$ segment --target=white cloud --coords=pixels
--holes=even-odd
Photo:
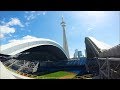
[[[16,42],[16,43],[20,42],[20,40],[12,39],[14,40],[9,40],[10,43]]]
[[[4,35],[0,33],[0,38],[3,38],[4,36]]]
[[[39,16],[42,15],[46,15],[46,11],[25,11],[25,16],[24,17],[26,20],[25,25],[28,26],[29,26],[30,22],[35,19]]]
[[[28,35],[26,36],[25,36],[21,39],[25,40],[34,39],[38,39],[38,38]]]
[[[37,37],[33,37],[33,36],[28,35],[23,37],[21,38],[23,39],[15,40],[17,39],[10,40],[8,41],[13,43],[14,42],[18,43],[23,41],[24,40],[29,40],[33,39],[34,40],[39,39]]]
[[[10,27],[6,26],[0,26],[0,38],[1,38],[5,37],[3,36],[10,33],[14,33],[15,32],[15,28]]]
[[[28,21],[33,19],[37,16],[32,14],[31,14],[28,16],[26,16],[26,18]]]
[[[28,21],[35,19],[37,16],[41,15],[45,15],[46,13],[46,11],[25,11],[25,17],[27,20]]]
[[[13,33],[15,32],[15,28],[10,27],[6,26],[0,26],[0,33],[4,34]]]
[[[10,20],[7,24],[6,22],[6,26],[12,26],[17,25],[21,27],[25,27],[24,26],[20,21],[18,18],[11,18],[11,22]]]
[[[6,23],[3,21],[4,22],[3,25],[0,25],[0,38],[3,38],[5,35],[10,34],[9,36],[12,36],[11,33],[15,33],[16,30],[13,26],[17,25],[21,27],[25,27],[23,25],[18,18],[11,18],[11,20],[10,21]],[[2,22],[2,21],[1,20],[1,22]]]

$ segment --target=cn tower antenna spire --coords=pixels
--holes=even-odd
[[[64,22],[64,19],[62,14],[62,22]]]
[[[69,53],[67,41],[65,29],[66,23],[65,24],[64,19],[62,15],[62,20],[61,25],[63,29],[63,47],[66,52],[69,58]]]

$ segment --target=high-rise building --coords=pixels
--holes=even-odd
[[[75,60],[76,59],[80,59],[80,57],[83,57],[82,52],[83,51],[78,51],[78,49],[76,49],[74,55]]]
[[[76,49],[74,54],[74,58],[76,58],[77,60],[78,56],[78,49]]]
[[[80,60],[80,57],[83,57],[82,52],[83,51],[78,51],[78,57]]]
[[[63,47],[66,52],[68,55],[69,57],[69,53],[67,41],[65,30],[66,23],[64,21],[62,16],[62,20],[61,25],[63,29]]]

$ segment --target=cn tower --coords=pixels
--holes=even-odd
[[[62,20],[61,25],[63,29],[63,47],[66,52],[68,55],[69,58],[69,53],[67,41],[65,30],[66,23],[64,21],[62,16]]]

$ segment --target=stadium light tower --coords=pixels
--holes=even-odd
[[[62,15],[62,20],[61,25],[63,29],[63,47],[66,52],[68,55],[69,58],[69,53],[67,41],[65,30],[66,22],[65,24],[64,20]]]

